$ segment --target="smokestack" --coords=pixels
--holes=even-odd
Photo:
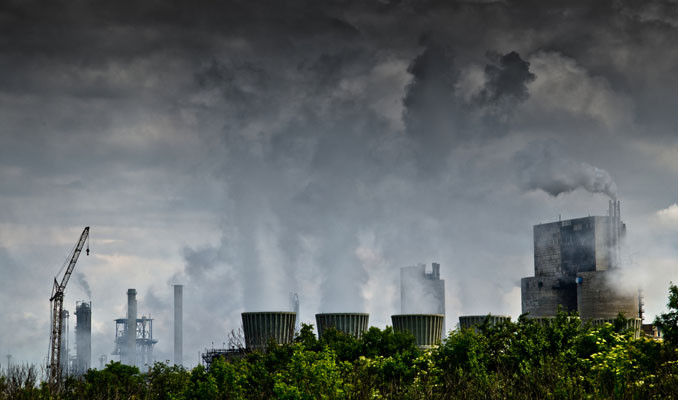
[[[136,289],[128,289],[127,293],[128,297],[128,310],[127,333],[126,360],[126,364],[131,365],[136,365],[136,330],[137,310]]]
[[[61,323],[61,331],[62,331],[60,347],[61,347],[60,356],[60,367],[62,376],[68,376],[69,374],[68,366],[69,354],[69,345],[68,341],[69,335],[69,313],[67,310],[63,310],[62,318]]]
[[[182,365],[183,359],[183,323],[182,319],[183,309],[183,285],[174,285],[174,365]]]
[[[87,372],[91,366],[91,302],[82,301],[77,303],[75,312],[76,318],[76,368],[75,373],[81,375]]]

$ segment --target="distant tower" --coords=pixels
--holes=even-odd
[[[69,335],[69,313],[67,310],[63,310],[62,318],[61,323],[61,330],[63,333],[62,338],[61,336],[60,367],[62,376],[67,376],[70,372],[68,368],[69,352],[69,345],[68,341]]]
[[[127,293],[128,299],[128,310],[126,330],[126,334],[127,342],[124,353],[125,359],[124,363],[130,365],[137,365],[136,352],[136,338],[137,334],[136,330],[137,312],[137,304],[136,295],[137,293],[135,289],[128,289]]]
[[[182,365],[183,361],[183,289],[183,285],[174,285],[174,365]]]
[[[76,303],[76,309],[75,313],[76,317],[76,325],[75,329],[76,333],[76,358],[75,373],[79,375],[86,373],[91,368],[91,302],[82,301]]]
[[[299,332],[300,330],[299,306],[299,297],[298,293],[290,293],[290,296],[291,310],[296,313],[295,332]]]
[[[425,264],[401,268],[401,314],[440,314],[445,315],[445,281],[440,278],[440,263],[433,263],[431,272],[427,274]],[[443,322],[443,336],[445,333],[445,322]]]

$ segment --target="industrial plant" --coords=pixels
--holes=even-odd
[[[566,311],[577,311],[583,321],[612,320],[621,312],[626,318],[642,320],[642,299],[638,288],[625,286],[621,276],[621,243],[626,231],[626,226],[620,219],[620,202],[610,200],[609,205],[609,214],[605,216],[592,216],[541,224],[534,226],[534,276],[522,278],[521,283],[522,311],[532,318],[555,316],[559,309]]]
[[[627,326],[636,333],[658,338],[662,335],[653,325],[643,325],[643,302],[639,288],[627,286],[621,277],[621,247],[627,226],[621,221],[620,202],[610,200],[608,215],[569,219],[535,225],[533,229],[534,253],[534,275],[521,280],[521,310],[531,320],[546,323],[561,310],[569,312],[576,311],[583,322],[597,325],[612,321],[621,313],[628,319]],[[446,334],[445,282],[441,277],[439,263],[432,263],[430,271],[425,264],[400,268],[400,313],[390,316],[394,331],[412,333],[419,349],[428,349],[439,344]],[[52,298],[52,333],[50,341],[50,378],[52,383],[65,374],[83,374],[91,368],[92,302],[78,301],[75,308],[75,354],[71,356],[69,346],[69,312],[63,309],[63,294],[78,257],[88,237],[89,228],[85,228],[72,253],[62,280],[55,278]],[[290,293],[289,310],[242,312],[242,340],[230,342],[228,348],[207,349],[200,356],[208,368],[216,358],[223,357],[227,359],[242,357],[247,351],[264,350],[272,342],[279,344],[291,343],[300,328],[299,293]],[[153,317],[138,314],[136,288],[127,290],[127,316],[115,320],[114,354],[123,363],[147,369],[155,361],[153,351],[158,341],[153,335]],[[315,319],[318,337],[322,338],[329,328],[360,339],[369,326],[369,314],[364,312],[316,313]],[[183,285],[173,285],[174,305],[174,343],[173,363],[183,365]],[[484,324],[492,325],[510,321],[509,315],[459,315],[458,329],[477,329]],[[104,354],[99,360],[101,368],[107,359]]]
[[[153,336],[153,319],[149,317],[144,316],[137,318],[137,311],[136,288],[127,290],[128,304],[127,318],[119,318],[115,320],[115,331],[114,350],[111,354],[120,356],[120,361],[128,365],[148,368],[154,362],[153,353],[153,348],[157,341]]]

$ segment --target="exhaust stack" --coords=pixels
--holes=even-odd
[[[183,285],[174,285],[174,365],[182,365],[183,359]]]
[[[136,297],[137,291],[132,288],[127,290],[128,300],[128,316],[126,337],[127,341],[125,355],[125,363],[129,365],[136,365],[136,341],[137,311],[137,302]]]

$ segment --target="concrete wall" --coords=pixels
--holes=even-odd
[[[583,321],[595,319],[611,319],[616,317],[620,312],[627,318],[638,318],[639,304],[638,292],[633,290],[626,291],[621,289],[618,275],[612,270],[610,271],[588,272],[584,272],[577,275],[577,297],[578,311]]]
[[[529,313],[529,317],[543,317],[556,316],[560,304],[564,311],[573,311],[577,310],[577,304],[576,285],[574,277],[540,276],[535,277],[521,278],[521,300],[523,313]]]
[[[535,276],[553,276],[561,273],[560,233],[560,222],[537,225],[533,226],[534,253],[534,260]]]
[[[610,217],[595,217],[595,249],[596,271],[603,271],[611,268],[611,251],[614,251],[611,247],[610,229],[609,225]]]

